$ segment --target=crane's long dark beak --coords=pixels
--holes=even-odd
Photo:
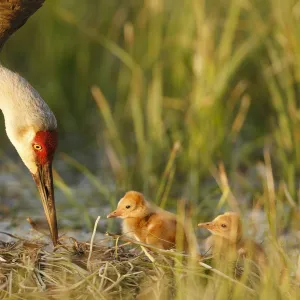
[[[35,182],[39,191],[42,202],[49,227],[51,236],[54,246],[56,246],[58,241],[58,233],[56,213],[55,204],[53,184],[52,167],[51,161],[50,163],[46,163],[42,165],[38,165],[38,171],[33,176]]]

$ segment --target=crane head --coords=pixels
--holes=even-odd
[[[31,173],[38,189],[49,226],[50,231],[53,244],[56,245],[58,240],[58,233],[53,184],[52,167],[52,163],[55,152],[57,146],[58,138],[56,127],[56,120],[51,111],[47,111],[52,113],[47,117],[44,113],[43,122],[39,122],[41,118],[35,119],[31,119],[30,125],[24,126],[24,121],[28,124],[26,118],[28,114],[24,114],[21,122],[23,122],[23,126],[12,126],[11,123],[6,122],[6,130],[9,138],[19,154],[22,160]],[[35,110],[30,116],[34,115]]]
[[[49,227],[52,240],[55,246],[57,244],[58,238],[57,220],[56,215],[53,181],[52,170],[52,163],[56,148],[57,147],[58,137],[56,129],[35,131],[33,128],[28,128],[18,133],[18,139],[13,139],[15,147],[24,163],[31,173],[35,182],[40,195]]]
[[[51,131],[40,131],[36,133],[32,143],[33,156],[35,165],[35,172],[32,172],[32,175],[37,186],[41,198],[45,213],[49,226],[50,231],[53,242],[56,246],[58,238],[58,234],[56,214],[53,183],[52,168],[52,162],[57,145],[57,130]]]

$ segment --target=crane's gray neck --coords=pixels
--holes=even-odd
[[[23,78],[17,74],[0,65],[0,108],[4,115],[7,134],[14,129],[21,130],[24,128],[31,128],[35,131],[44,130],[54,130],[58,126],[54,115],[48,106],[43,100],[35,89]]]

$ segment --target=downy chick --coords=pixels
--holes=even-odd
[[[266,263],[266,259],[264,251],[260,245],[249,239],[244,239],[242,232],[242,225],[241,220],[239,214],[232,212],[227,212],[217,217],[211,222],[203,223],[199,223],[198,226],[199,227],[208,229],[212,234],[206,241],[205,245],[207,249],[211,248],[214,256],[231,256],[231,258],[235,257],[237,258],[241,256],[246,257],[254,261],[259,267],[263,268]]]
[[[177,223],[176,215],[158,208],[151,206],[149,202],[145,200],[143,194],[135,191],[128,191],[125,195],[119,202],[116,210],[110,213],[106,218],[113,218],[117,217],[123,219],[122,230],[123,234],[129,237],[161,249],[171,249],[176,247],[176,235],[183,238],[184,248],[186,245],[186,238],[183,226],[178,221]]]

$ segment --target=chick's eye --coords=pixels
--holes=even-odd
[[[35,150],[41,151],[42,150],[42,146],[38,144],[34,144],[33,147]]]
[[[221,227],[226,228],[228,226],[225,224],[221,224]]]
[[[131,206],[130,205],[126,205],[126,209],[129,209]]]

